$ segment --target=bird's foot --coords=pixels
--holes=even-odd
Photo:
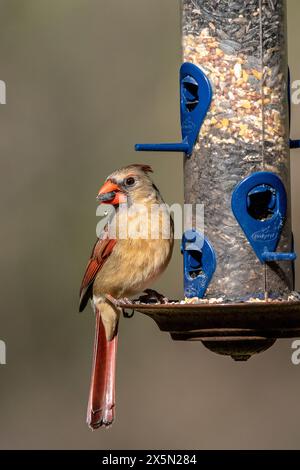
[[[126,309],[126,308],[128,305],[132,305],[132,300],[131,300],[126,297],[122,298],[117,300],[118,304],[121,307],[124,318],[132,318],[134,314],[134,309],[131,310],[131,313],[129,313]]]
[[[165,304],[169,302],[169,300],[167,297],[152,289],[145,289],[144,291],[146,295],[141,295],[138,299],[139,302],[144,303],[156,303]]]

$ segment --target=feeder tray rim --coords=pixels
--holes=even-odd
[[[183,309],[186,310],[192,310],[199,309],[199,311],[206,309],[210,309],[215,310],[224,309],[228,310],[233,309],[238,309],[245,310],[263,308],[280,307],[283,309],[289,309],[292,307],[299,308],[300,313],[300,300],[270,300],[234,302],[213,302],[189,303],[182,303],[177,300],[172,300],[166,303],[145,303],[133,301],[130,303],[126,303],[114,298],[110,295],[106,295],[106,300],[115,306],[124,309],[131,309],[136,311],[145,310],[156,310],[167,311],[172,309],[179,310]]]

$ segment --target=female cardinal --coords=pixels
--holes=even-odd
[[[91,297],[96,319],[96,327],[92,373],[87,414],[87,423],[93,429],[103,426],[109,426],[114,421],[115,395],[115,373],[118,325],[120,309],[107,301],[106,294],[118,299],[134,295],[145,290],[166,268],[172,255],[173,243],[173,223],[167,208],[163,201],[157,188],[152,181],[149,175],[152,170],[150,166],[134,164],[113,172],[106,180],[99,192],[97,198],[102,204],[111,204],[115,209],[113,219],[105,228],[95,244],[83,278],[80,290],[80,312],[84,308]],[[124,210],[122,218],[122,209],[126,203],[127,213],[126,222],[127,226],[126,235],[124,237]],[[159,208],[157,219],[156,232],[153,221],[153,208]],[[112,237],[111,226],[118,227]]]

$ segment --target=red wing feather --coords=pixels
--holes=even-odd
[[[109,239],[107,235],[102,238],[97,240],[93,248],[91,256],[89,261],[81,284],[80,291],[80,304],[79,311],[81,312],[85,307],[88,301],[92,294],[92,289],[93,283],[98,272],[102,267],[105,262],[111,253],[116,243],[116,239]]]

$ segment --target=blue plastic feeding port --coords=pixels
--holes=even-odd
[[[211,103],[212,97],[212,88],[209,79],[201,69],[191,63],[184,63],[180,69],[180,109],[181,123],[182,141],[178,143],[136,144],[134,150],[139,151],[180,152],[184,152],[187,156],[191,155],[203,122]]]
[[[235,216],[257,256],[262,263],[276,261],[293,261],[297,258],[295,253],[283,253],[275,252],[280,239],[286,216],[287,206],[287,197],[285,188],[281,180],[276,174],[269,172],[257,172],[247,177],[238,184],[233,193],[232,198],[232,209]]]
[[[183,234],[181,250],[184,258],[184,292],[186,297],[197,297],[202,298],[206,291],[212,278],[216,268],[216,258],[214,250],[210,243],[202,234],[195,230],[188,230]]]

